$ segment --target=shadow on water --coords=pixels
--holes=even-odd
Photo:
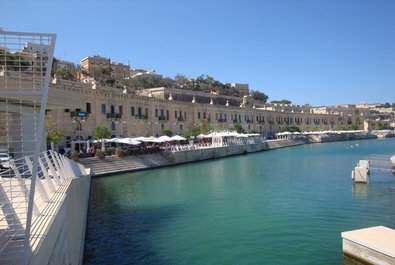
[[[96,184],[91,192],[91,196],[88,217],[85,242],[84,260],[83,264],[167,264],[155,249],[153,244],[155,235],[160,229],[164,225],[172,220],[179,210],[179,206],[142,208],[132,202],[127,202],[119,203],[116,198],[111,200],[111,195],[106,192],[105,185]],[[102,201],[106,201],[104,207]]]

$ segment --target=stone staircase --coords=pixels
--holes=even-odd
[[[119,173],[150,168],[157,167],[165,166],[171,164],[166,158],[159,153],[151,154],[121,157],[111,156],[107,156],[102,160],[95,157],[80,159],[79,163],[81,163],[85,167],[91,169],[92,176],[98,176]]]
[[[267,142],[269,150],[270,149],[274,149],[286,147],[291,146],[304,144],[305,142],[302,140],[283,139],[282,139],[277,139],[279,140],[268,140]]]

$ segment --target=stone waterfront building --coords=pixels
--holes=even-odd
[[[230,130],[239,125],[247,132],[256,132],[268,138],[272,137],[283,128],[289,126],[298,126],[302,131],[315,130],[333,130],[343,127],[365,128],[369,117],[369,112],[350,107],[316,108],[309,105],[299,105],[259,104],[250,100],[247,96],[240,98],[179,89],[161,88],[155,88],[142,90],[137,94],[128,93],[122,89],[62,80],[54,79],[50,91],[51,97],[60,97],[69,102],[69,108],[52,108],[47,111],[47,117],[54,122],[64,131],[64,140],[59,143],[60,148],[70,146],[71,140],[85,140],[93,138],[94,128],[99,125],[108,127],[111,131],[113,137],[156,136],[160,136],[163,129],[169,129],[173,134],[182,134],[205,123],[210,130]]]

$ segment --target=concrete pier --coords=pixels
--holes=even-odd
[[[365,263],[379,265],[395,265],[395,230],[382,226],[377,226],[368,228],[350,231],[341,233],[343,245],[343,253],[352,258]]]

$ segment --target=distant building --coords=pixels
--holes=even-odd
[[[98,55],[94,55],[96,56],[90,56],[83,58],[80,62],[80,64],[81,70],[85,70],[87,73],[91,73],[93,70],[98,68],[99,67],[109,67],[110,65],[110,59],[108,58],[102,57]]]
[[[115,78],[116,79],[121,79],[129,77],[129,75],[130,67],[127,65],[122,64],[122,63],[113,62],[110,64],[111,70],[111,77]]]

